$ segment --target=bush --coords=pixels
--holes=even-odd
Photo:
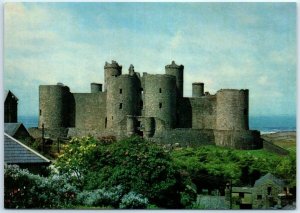
[[[77,197],[77,202],[78,204],[92,207],[97,207],[110,206],[116,208],[118,207],[122,196],[123,190],[121,186],[117,186],[107,190],[108,189],[100,189],[89,191],[84,191],[78,194]]]
[[[128,194],[124,195],[121,201],[120,206],[121,209],[143,209],[147,207],[148,203],[148,199],[144,197],[143,196],[143,195],[135,193],[136,192],[129,192]]]
[[[74,178],[74,184],[77,183],[82,190],[93,190],[101,188],[108,188],[115,187],[119,185],[123,185],[125,194],[131,191],[142,194],[148,198],[151,203],[160,207],[171,208],[176,208],[180,207],[180,198],[181,182],[179,173],[174,169],[170,155],[163,150],[162,147],[155,143],[146,141],[138,137],[133,137],[118,141],[108,143],[107,140],[102,141],[98,141],[91,137],[73,138],[65,148],[64,153],[58,158],[55,164],[56,168],[62,173],[68,174]]]
[[[75,196],[78,192],[75,187],[69,184],[67,176],[60,176],[56,175],[48,178],[37,175],[31,174],[27,169],[21,169],[15,165],[5,165],[4,176],[4,190],[5,208],[67,208],[71,207],[75,200]]]

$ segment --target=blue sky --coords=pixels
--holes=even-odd
[[[136,72],[164,73],[164,66],[173,60],[185,66],[184,81],[184,96],[191,96],[192,82],[205,82],[205,90],[213,94],[221,88],[250,89],[250,115],[296,115],[296,3],[290,3],[6,3],[4,14],[4,88],[12,90],[19,99],[19,115],[38,115],[38,85],[43,84],[54,84],[61,82],[69,86],[72,92],[90,92],[90,82],[98,82],[103,83],[103,67],[106,61],[117,60],[123,67],[123,73],[127,73],[129,65],[134,64]]]

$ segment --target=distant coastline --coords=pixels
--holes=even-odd
[[[266,134],[278,132],[295,131],[296,131],[296,116],[250,116],[249,121],[249,125],[250,129],[254,130],[258,130],[261,131],[261,134]],[[33,127],[37,127],[38,125],[38,117],[36,116],[19,116],[19,122],[22,122],[25,126],[27,128]]]

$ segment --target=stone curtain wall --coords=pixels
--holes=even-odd
[[[76,111],[75,120],[75,124],[76,128],[87,129],[95,130],[93,129],[101,130],[105,129],[106,107],[106,93],[104,92],[100,92],[98,93],[74,93],[75,105],[75,113]]]

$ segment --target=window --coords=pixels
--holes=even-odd
[[[39,113],[40,117],[41,116],[42,112],[40,108]]]
[[[159,108],[162,108],[162,103],[160,101],[159,106]]]
[[[159,93],[162,93],[162,89],[160,87],[159,89]]]
[[[244,193],[243,192],[239,192],[239,196],[240,198],[244,198]]]
[[[120,89],[120,94],[122,94],[122,89]]]
[[[270,187],[267,188],[268,194],[269,195],[271,195],[272,188]]]
[[[122,103],[119,104],[119,109],[122,109]]]
[[[140,104],[140,108],[143,109],[143,101],[141,99]]]
[[[262,199],[262,195],[257,195],[257,200],[261,200]]]
[[[107,128],[107,116],[105,119],[105,128]]]
[[[113,117],[112,115],[112,119],[113,121]]]
[[[143,88],[140,88],[140,91],[143,96]]]

